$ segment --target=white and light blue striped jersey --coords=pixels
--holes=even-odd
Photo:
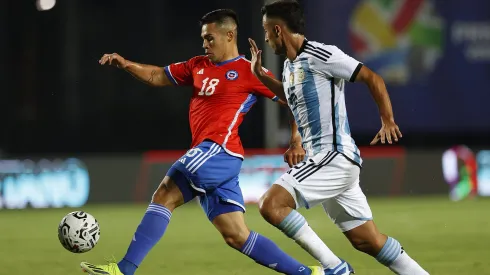
[[[347,115],[346,105],[344,92],[346,81],[354,81],[362,66],[360,62],[346,54],[335,46],[305,40],[294,62],[286,59],[284,63],[282,83],[288,102],[296,121],[303,142],[303,146],[306,151],[307,157],[311,157],[321,152],[332,151],[340,152],[346,157],[361,166],[362,162],[359,150],[351,136]]]

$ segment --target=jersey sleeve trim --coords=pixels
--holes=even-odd
[[[164,71],[168,79],[172,80],[171,81],[174,85],[178,85],[177,81],[176,81],[171,72],[170,67],[171,66],[165,66],[164,69]]]
[[[275,97],[271,98],[272,101],[276,102],[280,99],[279,98],[278,96],[273,96]]]
[[[360,71],[363,65],[362,63],[359,63],[351,76],[349,80],[349,82],[355,82],[356,79],[358,74]]]

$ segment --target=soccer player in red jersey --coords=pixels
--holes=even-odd
[[[132,275],[148,253],[164,234],[174,209],[199,196],[201,205],[210,220],[222,235],[227,244],[264,266],[285,274],[306,275],[320,275],[323,270],[319,267],[308,267],[300,263],[282,251],[270,240],[259,234],[248,229],[244,220],[245,207],[238,179],[244,153],[238,133],[238,128],[245,115],[256,101],[258,96],[264,96],[276,101],[279,99],[252,74],[250,62],[238,53],[237,42],[237,34],[238,22],[236,14],[231,10],[216,10],[205,15],[201,20],[201,33],[205,55],[194,57],[184,62],[174,63],[164,68],[132,62],[116,54],[105,54],[99,62],[103,65],[113,65],[130,73],[138,79],[150,85],[159,87],[172,85],[193,86],[194,90],[191,98],[189,116],[192,135],[192,149],[174,163],[153,195],[152,200],[132,239],[126,254],[120,262],[103,265],[95,265],[85,262],[81,262],[82,269],[91,274]]]

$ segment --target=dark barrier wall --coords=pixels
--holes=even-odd
[[[71,156],[9,160],[0,160],[0,208],[51,207],[61,207],[65,206],[78,207],[86,203],[147,202],[173,162],[185,153],[184,151],[150,151],[142,155],[82,156],[75,158]],[[408,196],[442,194],[450,195],[454,199],[460,199],[473,195],[490,196],[490,150],[483,148],[470,148],[463,146],[456,146],[442,150],[423,151],[419,150],[406,150],[400,147],[394,147],[383,149],[361,148],[364,164],[361,173],[361,185],[367,196]],[[244,161],[240,176],[240,183],[246,202],[255,203],[259,198],[281,174],[289,169],[283,161],[282,150],[248,150],[248,155]]]
[[[78,157],[66,156],[54,158],[35,158],[0,160],[0,208],[24,208],[28,205],[35,207],[78,207],[88,202],[110,203],[115,202],[130,202],[134,200],[135,184],[140,167],[141,159],[138,155],[124,156],[108,156]]]
[[[448,187],[443,178],[441,167],[442,150],[436,150],[428,152],[412,150],[408,151],[402,148],[388,148],[381,150],[366,148],[362,150],[364,162],[361,172],[361,185],[367,195],[380,196],[443,194],[448,192]],[[257,154],[246,158],[243,164],[240,176],[240,183],[242,187],[245,199],[254,203],[268,187],[288,169],[287,165],[283,162],[282,154]],[[135,199],[139,200],[144,199],[148,200],[162,178],[166,170],[172,163],[172,155],[154,152],[146,155],[143,159],[142,168],[138,183],[140,187]]]

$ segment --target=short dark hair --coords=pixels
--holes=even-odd
[[[296,1],[290,1],[281,0],[268,4],[264,5],[261,10],[262,14],[267,16],[267,17],[280,19],[284,21],[291,32],[300,34],[304,35],[305,29],[305,24],[303,12],[301,5]]]
[[[205,24],[216,23],[221,24],[225,23],[225,21],[230,19],[234,21],[238,28],[239,23],[237,14],[233,10],[229,9],[217,9],[206,14],[201,18],[199,22],[201,27]]]

